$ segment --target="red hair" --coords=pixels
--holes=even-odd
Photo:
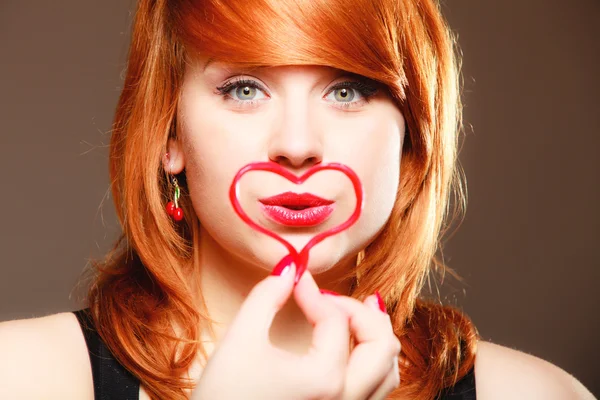
[[[430,399],[465,375],[473,367],[478,336],[472,322],[457,309],[418,298],[425,280],[431,272],[454,272],[440,261],[441,239],[455,216],[464,211],[465,201],[457,159],[458,136],[461,125],[458,59],[453,38],[434,0],[319,0],[302,2],[258,0],[138,0],[125,81],[115,115],[110,151],[110,172],[114,201],[124,232],[107,259],[96,264],[97,272],[87,297],[98,331],[118,360],[138,378],[153,399],[186,399],[185,389],[192,389],[192,382],[183,376],[199,351],[205,355],[199,336],[199,326],[210,327],[210,322],[201,310],[202,301],[190,289],[189,282],[196,269],[199,223],[182,184],[182,198],[185,220],[175,227],[163,209],[168,199],[168,182],[161,163],[169,136],[176,135],[176,111],[186,62],[197,54],[248,67],[284,65],[325,65],[359,74],[384,83],[407,123],[407,134],[402,150],[401,177],[392,214],[380,235],[360,253],[356,269],[348,274],[361,276],[352,296],[360,298],[379,290],[385,301],[409,366],[401,365],[401,386],[391,394],[391,398]],[[453,193],[455,208],[449,213]]]

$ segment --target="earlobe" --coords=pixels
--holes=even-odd
[[[181,144],[179,140],[174,138],[169,138],[167,146],[167,153],[163,157],[163,166],[166,172],[174,175],[178,174],[182,172],[185,166],[185,159],[183,150]]]

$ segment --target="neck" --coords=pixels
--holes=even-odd
[[[268,276],[270,271],[254,265],[250,265],[233,256],[215,242],[209,234],[201,228],[200,237],[199,258],[196,264],[199,269],[199,279],[200,291],[209,317],[213,322],[212,340],[216,343],[220,340],[235,317],[241,305],[252,288],[261,280]],[[312,327],[296,303],[292,295],[289,300],[276,316],[273,322],[270,332],[270,340],[276,346],[295,353],[305,353],[309,348],[312,335]],[[349,293],[352,283],[350,279],[340,282],[339,278],[347,269],[354,266],[354,257],[350,257],[327,271],[314,276],[316,281],[320,288],[336,291],[342,294]]]

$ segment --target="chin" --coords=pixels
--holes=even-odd
[[[330,237],[315,245],[310,251],[307,269],[314,275],[320,274],[332,269],[342,260],[351,256],[350,252],[355,255],[358,252],[352,252],[345,235]],[[277,264],[287,254],[287,248],[272,238],[266,238],[258,243],[256,247],[257,253],[261,255],[261,259],[270,264],[261,263],[264,269],[267,265],[271,268]],[[314,235],[297,235],[291,234],[284,237],[299,253]]]
[[[331,238],[331,240],[325,240],[324,242],[320,243],[313,248],[310,253],[308,265],[308,270],[314,275],[320,274],[332,269],[343,259],[349,257],[350,250],[338,240],[333,240],[336,238]]]

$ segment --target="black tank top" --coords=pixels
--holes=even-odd
[[[98,334],[93,324],[88,308],[73,312],[78,320],[85,338],[90,359],[92,370],[95,400],[139,400],[140,382],[116,360]],[[436,400],[476,400],[476,395],[474,369],[471,369],[467,375],[450,388],[444,389]]]

